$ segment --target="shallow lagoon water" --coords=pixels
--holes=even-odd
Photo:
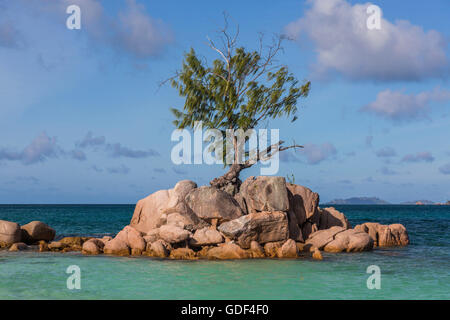
[[[450,299],[450,238],[448,234],[450,222],[450,206],[336,206],[337,209],[345,213],[353,225],[367,221],[378,221],[382,223],[398,222],[405,225],[410,235],[411,245],[403,248],[378,249],[371,252],[359,253],[324,254],[324,261],[316,261],[309,258],[293,260],[285,260],[187,261],[176,261],[137,257],[84,256],[78,253],[0,252],[0,299],[7,299]],[[127,205],[95,206],[25,206],[1,205],[0,210],[0,219],[25,223],[32,220],[41,220],[56,228],[59,237],[67,235],[95,235],[114,234],[130,221],[134,206]],[[79,265],[81,272],[81,290],[68,290],[66,284],[67,276],[66,270],[69,265]],[[368,290],[366,283],[369,275],[366,270],[369,265],[378,265],[381,270],[381,290]]]

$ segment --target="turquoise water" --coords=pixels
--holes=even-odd
[[[334,206],[345,213],[353,225],[367,221],[377,221],[385,224],[398,222],[405,225],[410,235],[411,245],[403,248],[378,249],[367,253],[324,254],[324,261],[317,261],[307,258],[295,260],[190,261],[161,260],[144,257],[136,258],[130,257],[86,256],[76,253],[46,253],[24,252],[18,253],[0,252],[0,299],[7,299],[450,299],[450,238],[448,234],[450,222],[450,206]],[[59,237],[70,235],[96,235],[114,234],[130,221],[133,210],[132,205],[58,205],[44,206],[0,205],[0,219],[15,221],[22,224],[34,220],[44,221],[56,229]],[[68,290],[66,284],[67,276],[66,270],[69,265],[79,265],[81,272],[81,290]],[[366,270],[369,265],[378,265],[381,270],[381,290],[369,290],[365,284],[369,275]]]

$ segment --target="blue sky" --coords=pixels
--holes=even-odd
[[[305,145],[305,150],[283,155],[278,176],[295,175],[296,183],[308,186],[320,194],[322,201],[355,196],[376,196],[392,202],[426,199],[442,202],[450,199],[450,49],[449,1],[445,0],[417,1],[373,1],[383,12],[381,30],[368,30],[365,25],[368,2],[337,0],[286,1],[192,1],[0,0],[0,203],[131,203],[159,189],[171,188],[179,179],[192,179],[202,186],[223,173],[223,166],[193,165],[175,166],[170,160],[172,124],[171,107],[182,107],[183,101],[170,86],[159,87],[159,83],[172,75],[181,65],[183,53],[193,47],[210,61],[218,57],[205,43],[223,24],[223,11],[229,13],[231,25],[240,24],[240,44],[250,49],[257,46],[257,32],[287,34],[294,40],[284,43],[284,54],[279,58],[297,78],[312,80],[310,96],[301,102],[296,123],[281,119],[269,123],[269,128],[280,128],[280,139]],[[82,15],[82,30],[67,30],[65,9],[72,4],[80,5]],[[244,177],[259,174],[259,167],[244,171]]]

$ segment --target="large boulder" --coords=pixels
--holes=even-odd
[[[105,245],[103,249],[104,254],[109,254],[122,256],[126,256],[130,255],[130,249],[125,242],[120,239],[116,237],[110,241],[108,241]]]
[[[248,252],[244,250],[236,244],[230,242],[210,249],[207,253],[207,257],[210,259],[219,259],[223,260],[228,259],[242,259],[251,258],[251,254]]]
[[[167,223],[167,216],[172,213],[178,213],[186,218],[185,223],[193,227],[201,224],[200,220],[185,203],[185,197],[189,192],[197,187],[195,182],[188,180],[182,180],[177,183],[173,189],[165,190],[160,190],[138,201],[135,208],[133,216],[129,225],[141,232],[146,233]]]
[[[198,217],[206,221],[211,221],[216,218],[220,222],[233,220],[242,216],[242,211],[238,203],[231,195],[226,192],[213,187],[204,186],[192,190],[186,195],[185,199],[187,204]]]
[[[289,201],[289,211],[293,213],[296,217],[299,225],[303,224],[315,214],[318,208],[319,200],[319,194],[312,191],[310,189],[303,186],[287,183],[287,190]]]
[[[333,240],[324,246],[323,250],[329,252],[356,252],[367,251],[372,250],[374,243],[372,239],[367,233],[358,231],[354,229],[348,229],[344,231],[336,234]]]
[[[285,212],[277,211],[273,212],[257,212],[246,215],[228,222],[222,223],[218,228],[218,230],[228,237],[235,240],[243,248],[249,248],[252,241],[256,241],[262,244],[269,242],[283,241],[287,239],[289,234],[287,217]]]
[[[355,230],[367,233],[371,237],[374,242],[374,247],[404,246],[409,244],[409,237],[406,229],[403,225],[399,224],[384,225],[377,223],[372,223],[368,222],[360,225],[355,226]]]
[[[239,195],[240,193],[246,204],[248,213],[251,213],[265,211],[287,211],[289,208],[289,203],[285,177],[262,176],[254,177],[253,176],[246,179],[241,185]]]
[[[312,234],[319,230],[316,223],[313,223],[309,221],[306,221],[302,226],[302,235],[305,240],[309,238],[311,234]]]
[[[56,234],[55,230],[46,224],[40,221],[33,221],[21,227],[23,240],[28,243],[39,242],[41,239],[48,242],[53,240]]]
[[[117,234],[116,238],[119,239],[125,243],[129,248],[133,249],[137,249],[143,251],[146,249],[146,243],[143,237],[141,232],[134,228],[130,226],[126,226]]]
[[[196,246],[215,245],[223,242],[225,240],[224,239],[221,233],[214,229],[206,227],[201,229],[196,230],[191,240],[190,241],[190,245],[194,247]]]
[[[21,241],[21,232],[20,225],[16,223],[4,220],[0,220],[0,245],[4,244],[5,245],[16,243]]]
[[[159,237],[165,241],[169,243],[178,243],[189,239],[191,235],[191,233],[190,232],[179,227],[174,225],[164,225],[159,228]]]
[[[333,228],[327,229],[317,231],[311,234],[305,243],[308,245],[311,245],[321,250],[330,242],[334,240],[336,235],[341,232],[345,231],[346,229],[342,227],[334,226]]]
[[[328,229],[334,226],[338,226],[347,229],[351,228],[351,227],[345,215],[337,210],[333,207],[327,207],[329,208],[322,209],[320,208],[318,209],[320,214],[319,223],[319,230]]]
[[[303,242],[304,240],[302,230],[300,225],[298,222],[296,215],[290,210],[287,213],[288,220],[289,234],[289,238],[299,242]]]

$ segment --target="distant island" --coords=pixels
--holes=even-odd
[[[353,197],[345,199],[335,199],[331,201],[324,203],[330,205],[387,205],[393,203],[388,202],[377,197]],[[428,200],[419,200],[415,201],[410,201],[399,203],[405,205],[450,205],[450,200],[446,202],[435,202]]]
[[[353,198],[343,199],[336,199],[329,202],[326,204],[341,205],[376,205],[374,204],[383,205],[390,204],[390,203],[384,200],[380,199],[376,197],[351,197]]]

